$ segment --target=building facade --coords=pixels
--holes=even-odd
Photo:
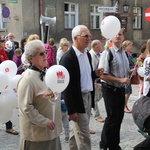
[[[10,32],[12,32],[15,36],[18,41],[23,37],[27,37],[31,34],[37,34],[41,37],[45,35],[48,30],[49,37],[54,37],[55,41],[59,41],[61,37],[65,37],[71,41],[71,31],[73,27],[79,24],[83,24],[87,26],[90,30],[92,35],[92,39],[98,39],[102,40],[103,39],[101,35],[100,26],[102,20],[105,15],[115,15],[120,19],[122,27],[126,28],[125,37],[127,39],[133,41],[135,48],[139,49],[140,45],[147,40],[150,36],[150,24],[145,18],[145,11],[149,7],[150,0],[101,0],[58,0],[1,0],[0,5],[0,35],[4,35]],[[41,14],[50,18],[56,17],[56,22],[55,26],[51,25],[49,27],[47,31],[45,23],[40,24],[40,18]],[[99,12],[98,9],[100,7],[117,7],[116,12]],[[6,19],[3,18],[2,11],[4,6],[8,7],[10,11],[10,16]],[[130,6],[128,12],[123,12],[123,5],[127,5],[126,4]],[[43,21],[46,18],[42,17]]]

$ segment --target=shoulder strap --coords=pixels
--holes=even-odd
[[[110,56],[109,63],[109,68],[111,66],[111,62],[113,59],[113,55],[110,49],[109,50],[109,58]]]

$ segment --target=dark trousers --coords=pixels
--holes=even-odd
[[[5,123],[6,125],[6,131],[8,129],[12,129],[12,123],[13,122],[9,121]]]
[[[119,146],[120,140],[120,131],[121,125],[124,115],[125,96],[125,88],[116,88],[112,86],[107,86],[107,84],[102,84],[102,92],[104,100],[107,116],[107,117],[105,120],[105,121],[102,132],[101,137],[100,147],[103,148],[109,148],[109,150],[117,150],[121,147]]]

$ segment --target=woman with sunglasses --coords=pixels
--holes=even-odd
[[[8,60],[7,54],[6,53],[4,49],[5,47],[5,39],[2,38],[2,36],[0,36],[0,63],[1,63],[6,60]],[[13,126],[11,121],[7,121],[9,122],[6,122],[6,132],[14,135],[18,135],[19,133],[18,132],[14,130],[12,126]]]
[[[50,150],[52,149],[57,150],[61,150],[61,145],[60,141],[59,136],[61,132],[61,119],[60,104],[59,100],[56,101],[56,105],[55,118],[54,120],[52,120],[53,116],[52,105],[49,101],[47,95],[51,93],[50,92],[44,81],[44,70],[47,65],[47,62],[45,49],[44,44],[42,41],[38,40],[34,40],[29,42],[25,45],[25,56],[27,61],[29,62],[30,66],[22,75],[22,77],[19,82],[17,91],[18,93],[18,103],[20,115],[19,119],[20,125],[20,141],[19,150]],[[55,120],[56,118],[57,120],[57,124]]]

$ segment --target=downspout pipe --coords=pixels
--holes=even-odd
[[[114,6],[114,2],[115,1],[111,0],[111,6]]]
[[[39,0],[39,18],[40,18],[43,12],[43,0]],[[39,27],[40,35],[41,38],[40,38],[43,42],[43,37],[42,39],[43,33],[43,26],[44,25],[40,24],[40,29]],[[39,21],[39,23],[40,23],[40,22]]]

